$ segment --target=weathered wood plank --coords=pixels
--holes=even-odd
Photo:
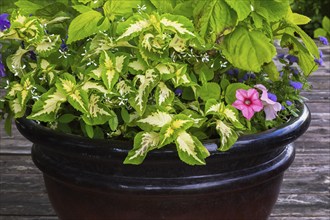
[[[47,194],[44,192],[33,193],[31,192],[1,192],[0,203],[0,215],[4,216],[9,215],[19,215],[24,216],[28,215],[43,216],[55,215],[55,214],[48,200]]]

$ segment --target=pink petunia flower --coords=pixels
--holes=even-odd
[[[263,105],[260,99],[259,98],[259,94],[256,89],[252,89],[246,90],[242,89],[238,89],[236,92],[236,97],[237,99],[232,105],[239,110],[241,110],[244,117],[249,120],[252,118],[255,113],[260,111],[263,109]]]
[[[277,112],[281,110],[282,108],[281,104],[277,102],[270,99],[269,96],[267,88],[263,85],[262,84],[258,84],[254,87],[262,91],[261,99],[264,106],[264,111],[266,115],[266,120],[272,120],[276,118],[277,116]]]

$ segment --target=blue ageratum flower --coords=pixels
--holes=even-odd
[[[293,103],[291,101],[287,100],[286,102],[287,106],[291,106]]]
[[[321,36],[320,35],[319,40],[323,45],[329,45],[328,40],[326,37]]]
[[[297,57],[293,55],[290,55],[290,54],[286,56],[286,59],[291,63],[298,63],[299,60],[298,57]]]
[[[175,91],[175,93],[177,96],[181,96],[183,92],[183,90],[179,88],[178,87]]]
[[[277,96],[275,94],[268,92],[267,94],[269,99],[275,102],[277,102]]]
[[[0,53],[0,78],[5,77],[6,76],[4,64],[2,62],[2,57]]]
[[[9,26],[11,25],[9,20],[8,19],[9,14],[5,13],[4,14],[0,14],[0,31],[3,31],[11,27]]]
[[[323,66],[323,59],[319,58],[321,59],[315,59],[317,58],[314,59],[315,63],[316,63],[320,66]]]
[[[301,90],[303,88],[303,84],[301,82],[293,81],[288,82],[290,83],[290,87],[291,85],[294,89],[298,90]]]

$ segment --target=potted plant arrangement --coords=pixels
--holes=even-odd
[[[0,98],[0,118],[5,120],[5,129],[10,132],[11,120],[15,118],[18,129],[23,135],[34,143],[32,150],[33,161],[43,173],[49,197],[60,219],[204,219],[267,219],[278,195],[284,172],[294,159],[294,148],[292,142],[306,131],[310,121],[310,114],[300,95],[301,89],[309,89],[307,78],[323,60],[315,43],[298,25],[308,23],[310,18],[291,12],[290,0],[246,0],[242,1],[226,0],[55,0],[40,1],[28,0],[19,0],[2,8],[8,10],[0,15],[0,31],[1,53],[0,73],[2,90],[5,94]],[[286,54],[278,54],[274,43],[277,39]]]

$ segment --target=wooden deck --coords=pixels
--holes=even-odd
[[[306,133],[296,142],[296,157],[293,164],[286,173],[285,177],[277,203],[270,218],[272,220],[330,220],[330,99],[330,54],[329,47],[323,47],[322,49],[325,55],[325,67],[321,68],[309,79],[313,86],[313,91],[303,93],[309,100],[307,103],[312,113],[312,122],[310,127]],[[48,200],[41,173],[33,164],[30,157],[30,153],[31,143],[24,139],[15,129],[12,137],[6,136],[0,123],[0,220],[28,220],[41,219],[46,220],[53,219],[57,219]]]

